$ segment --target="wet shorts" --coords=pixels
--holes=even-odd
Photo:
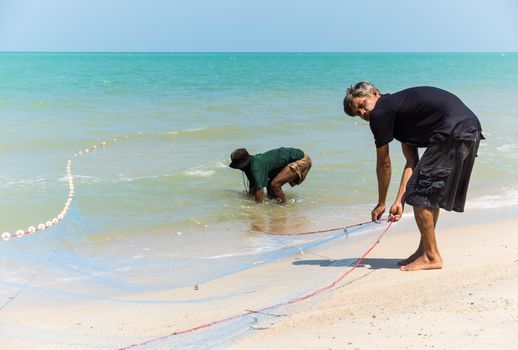
[[[293,188],[293,186],[301,184],[305,179],[311,167],[312,163],[310,158],[308,155],[304,155],[303,159],[298,160],[287,165],[292,171],[298,175],[298,176],[297,180],[291,181],[290,184]]]
[[[449,211],[463,212],[470,178],[479,145],[480,140],[472,141],[459,140],[452,139],[444,142],[430,145],[423,154],[412,175],[407,184],[406,191],[406,203],[415,207],[442,208]]]

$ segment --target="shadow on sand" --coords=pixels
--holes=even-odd
[[[300,260],[293,262],[293,265],[317,265],[323,267],[339,267],[352,266],[359,258],[352,258],[350,259],[341,259],[337,260],[331,259]],[[397,263],[400,259],[371,258],[370,258],[365,258],[357,267],[367,267],[371,269],[399,269]]]

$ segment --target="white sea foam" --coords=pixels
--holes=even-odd
[[[489,209],[507,207],[518,206],[518,189],[514,188],[509,188],[507,189],[503,189],[501,193],[486,195],[469,200],[466,204],[466,207],[470,209]]]
[[[215,164],[216,167],[219,168],[227,168],[228,166],[227,164],[222,161],[217,161]]]
[[[120,174],[119,177],[111,179],[112,183],[126,182],[131,182],[145,180],[149,180],[156,179],[161,177],[163,176],[157,175],[151,176],[133,177]]]
[[[202,128],[196,128],[181,130],[172,131],[164,132],[164,134],[171,135],[177,135],[185,133],[193,133],[201,131],[208,129],[204,127]]]
[[[249,252],[229,253],[204,257],[198,257],[198,259],[203,260],[208,260],[221,259],[235,257],[246,256],[255,255],[260,253],[264,253],[262,248],[258,248]]]
[[[4,177],[4,178],[0,183],[0,188],[8,188],[12,186],[28,186],[38,184],[44,184],[50,182],[55,181],[55,178],[43,177],[37,177],[25,179],[21,179],[11,180],[8,178]]]
[[[77,175],[73,175],[74,182],[81,184],[90,184],[108,182],[116,184],[119,183],[125,183],[137,181],[153,179],[160,178],[160,175],[134,177],[121,174],[117,175],[119,176],[113,177],[103,177],[93,176]],[[63,182],[68,182],[68,177],[65,176],[57,180]]]
[[[213,175],[214,175],[215,171],[214,170],[198,168],[192,168],[194,169],[189,169],[182,172],[185,175],[192,177],[209,177]]]
[[[515,158],[517,157],[518,145],[514,144],[505,144],[496,148],[498,151],[504,153],[508,156]]]
[[[102,182],[104,178],[94,176],[76,175],[72,175],[72,179],[81,183],[88,183],[86,184]],[[68,176],[64,176],[60,178],[57,180],[60,182],[68,182],[69,180]]]

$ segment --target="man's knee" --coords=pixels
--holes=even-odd
[[[274,179],[275,180],[272,180],[269,186],[271,190],[272,191],[274,192],[280,190],[282,186],[285,183],[283,183],[279,181]]]
[[[433,226],[434,221],[434,217],[438,215],[437,210],[436,208],[424,207],[413,207],[414,209],[414,216],[417,223],[421,225],[431,225]]]

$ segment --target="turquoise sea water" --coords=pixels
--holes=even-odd
[[[518,112],[515,107],[518,90],[518,54],[483,53],[457,54],[371,54],[111,53],[0,53],[0,118],[3,132],[0,141],[0,233],[26,229],[54,219],[63,209],[69,193],[66,165],[70,160],[74,191],[73,203],[63,221],[41,232],[0,242],[0,253],[4,264],[18,266],[18,275],[9,270],[1,272],[0,283],[15,294],[18,287],[26,285],[36,264],[52,266],[47,281],[58,277],[84,279],[89,286],[79,291],[56,282],[48,294],[73,296],[81,300],[104,298],[111,301],[134,291],[153,291],[188,286],[287,254],[285,249],[316,244],[312,238],[279,240],[263,232],[282,234],[344,226],[368,220],[377,197],[374,142],[368,126],[359,119],[346,116],[341,109],[345,88],[360,80],[370,80],[384,92],[393,92],[410,86],[427,85],[438,86],[457,94],[479,117],[487,140],[482,143],[471,183],[466,210],[515,205],[518,197],[515,176],[518,165]],[[282,146],[299,147],[312,157],[314,164],[305,183],[294,188],[285,187],[288,204],[284,207],[270,202],[258,206],[245,194],[241,172],[228,168],[230,151],[244,146],[253,154]],[[390,144],[393,156],[392,199],[395,192],[403,164],[398,141]],[[40,293],[48,287],[34,283],[32,287]],[[164,272],[175,277],[163,279]]]
[[[293,210],[305,213],[328,207],[343,215],[359,206],[367,210],[376,199],[372,138],[367,125],[343,114],[341,105],[345,87],[359,80],[370,80],[386,93],[410,86],[431,85],[447,89],[458,95],[480,117],[487,140],[483,143],[472,184],[472,194],[510,190],[518,161],[516,134],[518,119],[514,104],[518,86],[518,54],[193,54],[141,53],[1,53],[0,58],[0,117],[3,133],[0,143],[2,170],[0,177],[1,230],[11,231],[39,223],[55,216],[63,206],[67,193],[65,164],[75,152],[115,137],[119,138],[118,144],[73,161],[73,172],[77,193],[76,204],[88,212],[103,211],[102,219],[127,222],[145,231],[149,226],[163,224],[175,231],[185,230],[189,222],[211,223],[234,218],[246,219],[249,213],[243,215],[251,201],[241,193],[243,186],[240,173],[226,167],[230,152],[236,147],[247,147],[253,154],[281,146],[299,147],[311,155],[315,164],[305,185],[286,191]],[[399,146],[395,141],[391,146],[396,170],[392,182],[397,183],[401,166]]]

